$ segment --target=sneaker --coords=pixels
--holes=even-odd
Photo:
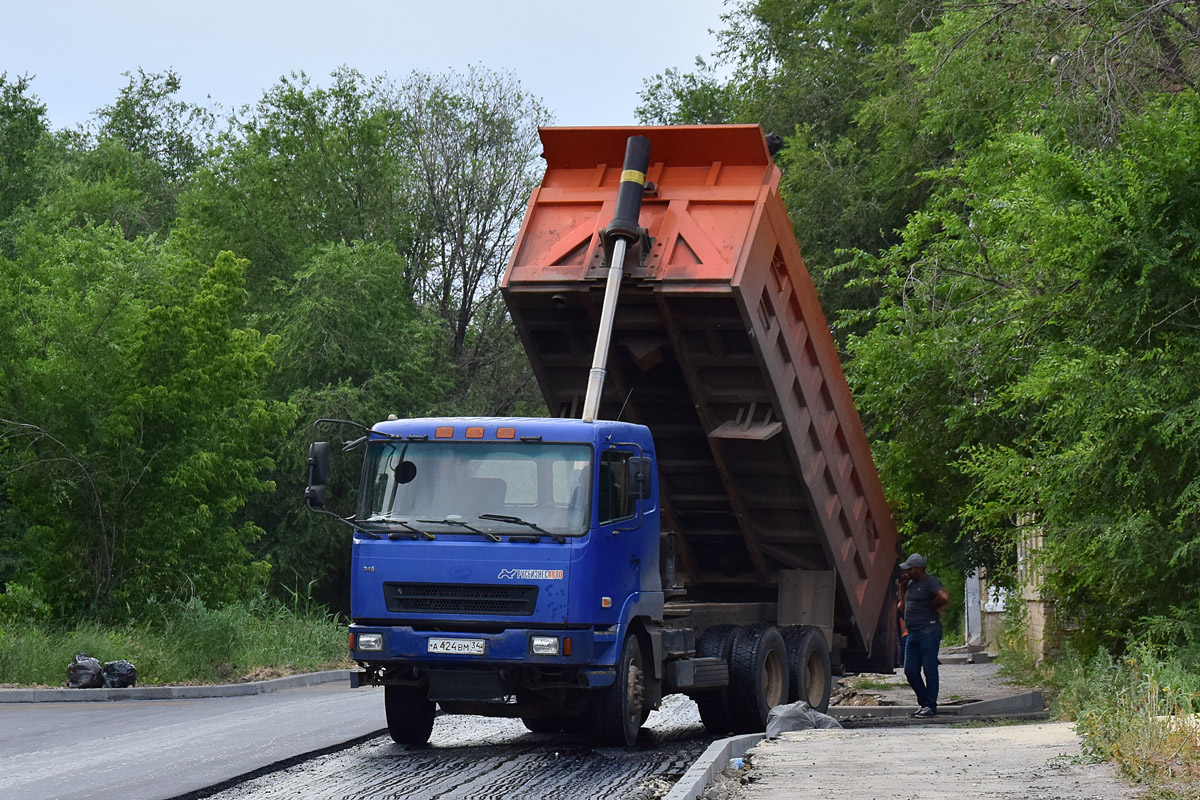
[[[931,718],[937,716],[937,712],[927,707],[923,707],[913,714],[914,717],[921,718]]]
[[[912,717],[916,717],[929,716],[930,714],[922,712],[929,712],[930,710],[923,706],[917,710],[913,712],[909,712],[907,716]]]

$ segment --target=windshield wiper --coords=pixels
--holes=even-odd
[[[433,540],[437,537],[433,534],[419,529],[411,525],[405,520],[399,519],[385,515],[370,518],[362,522],[366,523],[398,525],[404,528],[412,534],[410,538],[417,539],[419,535],[424,537],[428,540]],[[395,532],[391,532],[388,538],[394,540],[405,535]],[[370,535],[371,531],[363,531]],[[380,538],[377,534],[374,538]]]
[[[515,516],[495,514],[481,514],[477,516],[482,519],[526,526],[550,537],[557,543],[562,544],[566,544],[566,538],[561,535],[552,533],[534,523]]]
[[[490,541],[497,542],[502,542],[501,537],[495,534],[481,530],[473,526],[458,519],[448,517],[440,520],[426,519],[418,519],[417,522],[428,524],[441,524],[465,528],[470,531],[487,537]]]

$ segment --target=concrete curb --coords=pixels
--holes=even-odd
[[[765,733],[755,733],[731,737],[713,742],[692,765],[683,776],[665,796],[662,800],[694,800],[700,797],[719,772],[724,769],[730,759],[740,757],[765,738]]]
[[[0,703],[20,703],[184,699],[241,696],[261,694],[287,689],[338,681],[343,681],[349,686],[350,670],[343,669],[295,675],[275,679],[235,684],[192,686],[154,686],[111,689],[76,689],[60,688],[6,689],[0,690]]]
[[[986,716],[1035,712],[1044,710],[1044,697],[1040,689],[1021,694],[989,700],[979,701],[957,705],[943,704],[939,705],[939,716]],[[917,706],[897,706],[831,706],[828,711],[829,715],[839,719],[854,718],[876,718],[905,716],[917,710]]]

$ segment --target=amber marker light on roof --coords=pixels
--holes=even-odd
[[[515,439],[515,428],[507,427],[502,427],[497,429],[496,436],[499,439]]]
[[[435,431],[435,438],[452,438],[454,435],[454,428],[450,426],[444,426],[440,427],[437,427]]]
[[[466,439],[482,439],[484,435],[484,427],[468,427],[465,432]]]

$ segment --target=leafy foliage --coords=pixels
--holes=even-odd
[[[272,465],[267,454],[289,420],[289,412],[263,395],[272,344],[256,332],[233,325],[244,299],[244,263],[225,253],[207,268],[152,242],[129,242],[112,226],[30,231],[17,261],[0,261],[0,322],[8,348],[8,374],[0,401],[6,495],[28,526],[19,540],[8,544],[22,556],[13,578],[31,588],[58,613],[105,606],[138,609],[156,595],[186,598],[198,593],[215,601],[237,598],[262,581],[262,568],[248,563],[246,546],[261,530],[237,515],[249,494],[272,488],[260,475]]]
[[[353,69],[336,70],[330,87],[315,86],[303,72],[286,77],[265,92],[252,113],[247,109],[231,120],[230,129],[220,136],[211,162],[196,173],[194,187],[181,199],[181,217],[193,226],[194,244],[206,256],[228,246],[250,260],[249,287],[253,309],[263,309],[280,302],[275,293],[283,290],[316,248],[326,244],[368,242],[400,248],[414,234],[405,205],[406,166],[397,155],[397,127],[381,80],[369,81]],[[412,276],[402,271],[396,286],[403,292],[411,287]]]
[[[33,201],[40,193],[44,179],[46,141],[49,137],[45,116],[46,108],[30,91],[30,77],[22,76],[9,83],[6,74],[0,74],[0,221],[7,219],[20,207]]]
[[[416,277],[418,295],[450,325],[452,355],[467,372],[464,382],[471,383],[470,365],[460,360],[477,308],[496,295],[501,274],[511,252],[529,194],[541,176],[533,162],[541,150],[536,128],[550,120],[547,111],[512,78],[473,68],[464,75],[433,76],[415,73],[397,96],[403,134],[402,145],[412,167],[413,186],[409,197],[421,234],[414,237],[406,251],[410,263],[423,265],[424,271]]]
[[[787,135],[777,159],[796,232],[847,354],[847,370],[907,545],[963,570],[982,563],[1000,580],[1015,579],[1015,544],[1040,535],[1044,592],[1082,623],[1082,637],[1119,649],[1145,619],[1167,619],[1197,601],[1197,404],[1196,135],[1197,12],[1193,4],[1113,1],[1080,5],[1022,2],[960,6],[882,1],[825,4],[746,0],[727,12],[717,61],[690,74],[668,73],[647,82],[641,112],[648,122],[688,121],[693,109],[719,109],[728,121],[760,122]]]
[[[1195,132],[1196,99],[1173,103],[1130,125],[1117,150],[1099,155],[1020,133],[1002,137],[942,177],[946,188],[904,230],[904,241],[877,259],[862,258],[886,287],[871,333],[851,340],[859,405],[890,439],[880,455],[885,473],[903,477],[902,492],[920,526],[955,541],[964,527],[977,553],[986,544],[1007,553],[1029,527],[1042,534],[1050,590],[1113,643],[1124,638],[1123,626],[1195,595],[1200,563],[1196,560],[1197,506],[1195,418],[1198,380],[1196,199],[1192,184],[1200,139]],[[957,476],[951,481],[929,482],[931,474]],[[937,450],[925,441],[937,429]]]
[[[255,551],[274,565],[276,589],[314,585],[317,596],[339,608],[346,603],[348,535],[303,512],[298,502],[312,420],[323,416],[366,421],[431,413],[507,413],[532,396],[531,372],[499,301],[498,282],[532,185],[538,123],[547,115],[513,78],[479,69],[441,76],[414,73],[401,85],[343,68],[335,72],[327,89],[300,74],[283,79],[233,123],[183,199],[179,232],[190,250],[204,258],[231,244],[249,259],[250,320],[281,339],[271,384],[274,397],[288,400],[299,413],[296,427],[278,444],[275,497],[256,503],[250,513],[268,532]],[[352,487],[336,487],[339,497],[352,497]]]

